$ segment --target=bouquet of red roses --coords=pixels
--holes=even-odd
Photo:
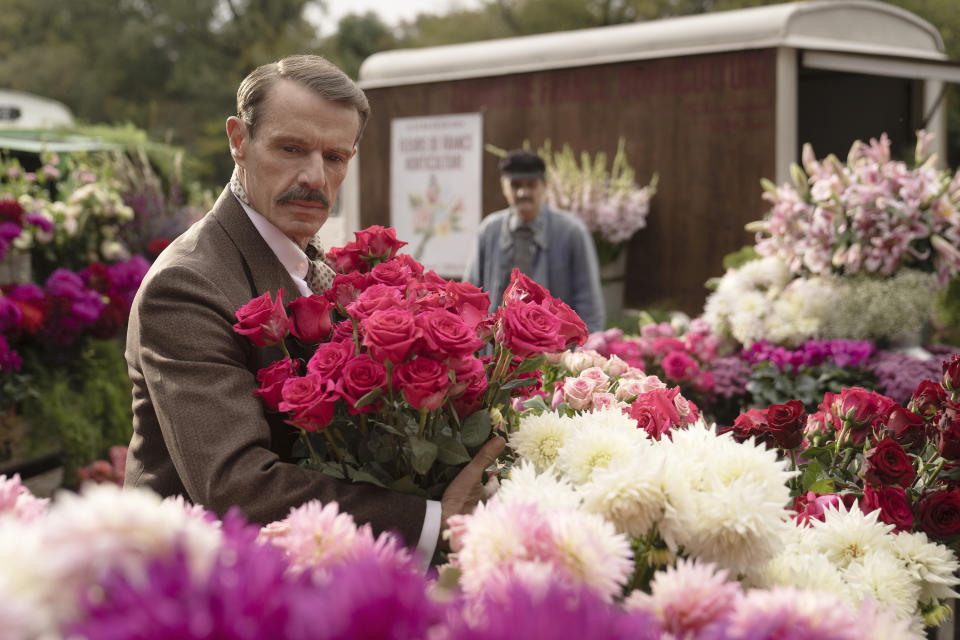
[[[468,282],[447,281],[398,250],[407,243],[398,240],[393,229],[375,226],[355,234],[357,240],[327,253],[326,262],[338,273],[326,294],[298,298],[284,308],[280,291],[274,300],[269,291],[238,309],[235,330],[262,346],[279,343],[288,356],[259,371],[257,391],[268,410],[286,412],[288,422],[301,430],[304,465],[341,478],[375,484],[435,498],[490,435],[492,429],[510,418],[510,396],[538,385],[543,356],[585,342],[588,330],[574,311],[516,270],[497,312],[489,314],[489,295]],[[313,349],[308,358],[291,357],[291,341]]]
[[[860,387],[844,388],[839,394],[827,392],[816,413],[807,416],[799,400],[748,411],[737,418],[731,430],[738,439],[757,438],[792,458],[800,473],[794,480],[795,509],[800,520],[822,519],[825,506],[842,503],[849,508],[855,502],[864,514],[879,510],[878,520],[894,526],[896,531],[923,531],[931,538],[954,547],[960,538],[960,401],[960,354],[942,363],[942,379],[922,381],[904,406],[881,394]]]

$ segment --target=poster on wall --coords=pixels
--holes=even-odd
[[[442,277],[461,277],[474,242],[481,215],[482,149],[482,119],[479,113],[393,119],[391,123],[391,225],[396,229],[397,237],[409,243],[403,250]]]

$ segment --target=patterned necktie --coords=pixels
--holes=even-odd
[[[313,236],[310,240],[305,248],[305,252],[308,258],[308,268],[305,280],[308,286],[314,294],[322,294],[332,286],[333,280],[336,274],[324,261],[324,257],[325,253],[321,243],[317,236]]]
[[[523,274],[531,275],[533,263],[533,230],[528,226],[522,225],[513,231],[513,267],[519,269]]]

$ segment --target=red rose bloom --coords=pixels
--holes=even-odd
[[[953,461],[960,460],[960,416],[953,411],[948,416],[946,410],[941,418],[941,423],[937,429],[936,438],[938,452],[944,458],[949,461]]]
[[[440,358],[461,358],[473,354],[486,343],[475,336],[474,329],[467,324],[458,316],[450,312],[440,309],[436,309],[417,315],[417,323],[421,331],[421,353]]]
[[[403,295],[397,287],[377,283],[372,285],[359,294],[355,300],[346,306],[346,312],[354,320],[361,322],[376,312],[381,310],[396,309],[405,307]]]
[[[303,377],[294,377],[287,380],[283,385],[281,394],[282,398],[277,407],[282,411],[288,411],[293,414],[287,422],[305,431],[316,432],[321,430],[328,426],[333,416],[335,403],[338,398],[333,380],[324,379],[315,374],[309,374]]]
[[[483,291],[469,282],[458,282],[448,281],[445,286],[444,293],[447,303],[446,308],[460,316],[468,325],[475,326],[489,315],[490,303],[489,293]]]
[[[875,486],[885,486],[894,485],[906,487],[916,478],[916,471],[909,456],[899,444],[890,437],[883,437],[875,446],[867,451],[864,457],[861,473],[866,482]]]
[[[696,377],[700,372],[696,363],[688,354],[681,350],[668,353],[662,360],[660,365],[667,377],[678,382]]]
[[[392,260],[377,265],[371,270],[370,275],[375,282],[386,285],[396,287],[400,287],[406,289],[408,283],[413,277],[413,272],[409,267],[400,261]]]
[[[653,438],[657,440],[671,429],[681,424],[682,418],[673,400],[679,393],[679,388],[675,387],[669,390],[662,388],[639,394],[626,411],[628,415],[637,421],[638,427],[645,430]]]
[[[779,447],[788,450],[796,448],[802,443],[806,421],[806,416],[803,404],[798,400],[791,400],[784,404],[771,405],[766,412],[766,418],[768,431]]]
[[[6,196],[0,199],[0,222],[11,222],[22,226],[24,213],[22,208],[18,201],[12,197]]]
[[[307,372],[316,374],[325,379],[337,379],[343,367],[355,354],[355,344],[349,341],[323,343],[319,345],[307,364]]]
[[[377,311],[361,322],[363,341],[363,345],[368,348],[372,357],[381,362],[388,360],[394,364],[398,364],[404,361],[419,338],[421,332],[417,326],[412,312],[402,309],[388,309]]]
[[[540,354],[557,352],[565,349],[565,340],[560,334],[560,320],[542,305],[534,303],[515,302],[498,309],[500,321],[497,330],[498,341],[502,343],[515,355],[523,358]]]
[[[952,489],[950,490],[939,490],[926,493],[920,497],[915,507],[917,526],[933,539],[943,540],[960,535],[960,490]]]
[[[288,357],[274,362],[270,365],[259,370],[257,374],[257,379],[260,384],[259,388],[253,391],[253,394],[261,398],[266,406],[271,410],[276,411],[282,399],[282,389],[285,382],[298,374],[296,363]]]
[[[371,403],[359,408],[354,407],[357,401],[375,389],[386,389],[387,383],[386,369],[383,364],[375,361],[367,354],[363,353],[349,360],[343,367],[340,378],[337,383],[337,390],[347,403],[349,413],[354,414],[377,411],[382,403],[382,401]]]
[[[568,305],[560,300],[555,298],[547,298],[542,304],[553,313],[560,323],[559,332],[564,342],[564,348],[569,348],[575,346],[581,346],[586,342],[589,332],[585,324],[576,312]]]
[[[236,312],[237,322],[233,327],[236,332],[248,336],[256,345],[263,346],[277,343],[285,337],[289,328],[289,321],[282,303],[283,289],[279,289],[277,295],[276,303],[272,300],[270,292],[265,293],[239,308]]]
[[[380,225],[373,225],[363,230],[354,232],[356,249],[361,256],[368,258],[378,258],[382,260],[389,260],[396,256],[398,250],[408,243],[397,239],[395,229],[391,227],[384,227]]]
[[[357,271],[353,271],[348,273],[335,275],[331,286],[324,294],[328,299],[334,305],[345,314],[347,306],[356,299],[364,290],[370,286],[370,278],[369,274],[361,273]]]
[[[926,425],[922,417],[900,406],[894,406],[888,415],[885,426],[885,431],[897,442],[907,449],[921,446],[925,440]]]
[[[732,429],[735,440],[742,442],[753,436],[756,442],[772,446],[774,442],[772,435],[768,432],[767,417],[767,409],[751,409],[736,417]]]
[[[868,485],[864,489],[864,495],[860,502],[860,509],[865,515],[879,509],[880,513],[878,519],[883,522],[894,525],[897,532],[912,530],[914,518],[911,512],[907,497],[904,489],[898,486],[887,486],[876,489]]]
[[[950,360],[942,362],[942,374],[941,385],[947,391],[952,393],[960,391],[960,354],[954,354]]]
[[[331,304],[325,296],[319,295],[310,295],[297,298],[289,304],[290,331],[304,344],[316,344],[329,338],[332,329],[331,312]]]
[[[943,404],[946,400],[946,394],[941,385],[930,380],[923,380],[918,386],[914,392],[908,404],[908,408],[913,412],[927,419],[931,419],[939,413]]]
[[[407,362],[397,365],[393,372],[392,382],[394,387],[402,392],[408,404],[415,409],[435,410],[442,405],[451,386],[450,379],[450,369],[437,360],[427,357],[419,357]]]
[[[502,299],[503,304],[505,305],[515,302],[526,302],[539,303],[551,297],[548,290],[524,274],[518,269],[513,269],[510,282],[504,292]]]

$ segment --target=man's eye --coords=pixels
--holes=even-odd
[[[286,153],[296,153],[298,150],[298,148],[294,146],[288,145],[286,145],[281,147],[282,151]]]
[[[326,159],[330,162],[339,164],[345,162],[345,159],[341,156],[337,154],[327,154]]]

